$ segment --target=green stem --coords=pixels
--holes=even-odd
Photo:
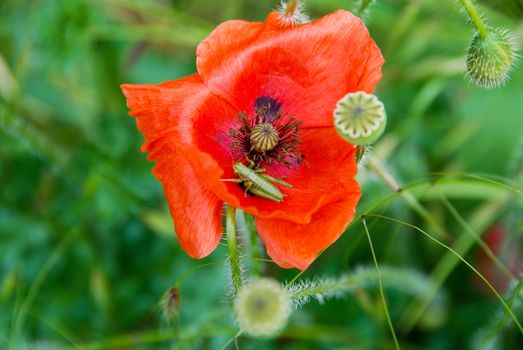
[[[187,348],[197,340],[201,340],[209,338],[228,337],[235,333],[237,328],[222,324],[222,320],[230,315],[230,308],[217,308],[203,319],[200,324],[182,328],[179,333],[172,332],[172,329],[151,329],[113,336],[106,338],[78,344],[71,346],[57,346],[52,348],[58,350],[96,350],[119,349],[131,349],[142,348],[156,349],[168,342],[178,341],[171,349]]]
[[[446,252],[433,269],[431,275],[435,283],[431,291],[425,300],[412,302],[405,310],[404,315],[400,321],[400,326],[405,334],[409,332],[417,323],[429,305],[433,297],[448,278],[451,273],[458,265],[461,257],[466,256],[467,254],[477,241],[470,235],[466,234],[462,234],[452,243],[451,250]],[[482,206],[466,220],[475,231],[480,232],[484,232],[499,216],[507,204],[508,196],[506,196]]]
[[[378,160],[371,156],[368,156],[367,161],[367,167],[375,173],[390,189],[399,194],[402,199],[422,218],[435,229],[439,237],[444,238],[448,238],[448,235],[445,229],[430,213],[425,207],[423,207],[416,197],[409,192],[403,190],[403,189],[392,175],[381,164]]]
[[[388,325],[392,335],[396,349],[400,349],[398,341],[392,322],[385,297],[383,283],[379,266],[371,238],[370,233],[367,226],[366,221],[364,216],[362,216],[362,220],[365,232],[368,239],[369,244],[376,270],[380,294],[384,308],[384,310]]]
[[[471,226],[459,213],[457,210],[450,202],[444,194],[440,192],[441,201],[454,218],[462,227],[466,233],[472,237],[476,243],[480,246],[483,251],[494,263],[503,274],[506,278],[512,282],[516,281],[515,276],[511,272],[500,260],[485,242],[481,238],[480,236]]]
[[[73,229],[63,237],[51,254],[43,264],[31,286],[29,291],[18,313],[16,314],[13,328],[11,336],[11,343],[15,345],[22,330],[27,316],[39,292],[51,270],[62,256],[70,244],[79,233],[79,230]]]
[[[235,348],[238,349],[237,339],[243,332],[243,330],[240,330],[222,346],[219,350],[225,350],[233,341],[235,344]]]
[[[377,272],[375,267],[361,267],[350,273],[341,276],[335,279],[328,278],[302,282],[295,284],[286,285],[291,294],[291,297],[296,305],[303,305],[315,298],[321,301],[331,297],[340,296],[346,293],[354,292],[362,288],[373,288],[377,286]],[[414,296],[417,299],[426,299],[433,289],[434,282],[422,274],[414,270],[402,269],[385,266],[381,266],[379,270],[383,285],[388,288]]]
[[[249,249],[251,264],[251,273],[254,278],[260,275],[261,271],[259,250],[257,234],[256,230],[252,216],[244,212],[243,211],[245,227],[247,231],[249,244]]]
[[[473,4],[471,0],[459,0],[467,12],[469,16],[472,21],[474,26],[478,32],[481,37],[484,38],[488,35],[488,31],[479,14]]]
[[[236,213],[236,208],[226,204],[226,215],[225,230],[230,261],[231,275],[232,284],[234,289],[234,294],[241,288],[242,284],[242,280],[240,260],[237,247],[236,230]]]
[[[356,11],[356,15],[359,16],[361,16],[367,8],[372,2],[374,0],[362,0],[360,4],[360,5]]]
[[[389,217],[381,215],[371,215],[374,217],[385,219],[411,228],[418,231],[435,243],[446,249],[460,260],[480,278],[489,288],[503,306],[513,320],[519,331],[523,336],[523,327],[515,315],[511,308],[494,287],[486,278],[457,251],[432,236],[428,233],[418,227],[403,221]]]
[[[299,1],[297,0],[289,0],[286,5],[285,10],[285,16],[290,17],[294,16],[295,13],[298,7]]]

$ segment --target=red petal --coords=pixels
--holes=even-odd
[[[149,159],[156,161],[153,172],[162,184],[169,203],[170,210],[175,223],[176,232],[182,247],[189,255],[198,258],[204,257],[214,250],[220,240],[222,233],[221,221],[222,203],[204,184],[200,182],[190,164],[181,155],[178,145],[181,136],[179,132],[180,126],[185,124],[189,118],[199,106],[198,99],[208,95],[208,91],[197,76],[192,76],[186,78],[157,85],[122,85],[122,89],[127,99],[130,114],[137,117],[138,128],[144,134],[146,141],[142,149],[150,152]]]
[[[269,256],[280,266],[286,268],[294,267],[304,271],[316,258],[319,253],[328,247],[340,237],[348,223],[353,219],[357,202],[360,196],[358,184],[354,180],[350,180],[348,186],[353,188],[353,191],[336,201],[324,206],[312,216],[312,221],[308,224],[296,224],[284,220],[256,218],[255,221],[258,232],[265,244]]]
[[[160,180],[163,185],[165,194],[169,203],[170,212],[174,220],[176,232],[181,246],[189,255],[195,258],[201,258],[210,254],[216,247],[220,241],[222,234],[222,223],[223,203],[199,180],[190,164],[180,155],[178,150],[172,145],[172,134],[161,141],[162,145],[156,144],[161,150],[153,158],[157,163],[153,170],[153,174]]]
[[[259,35],[264,24],[260,22],[249,22],[241,20],[230,20],[221,24],[213,30],[209,36],[198,45],[197,50],[197,67],[202,67],[206,74],[219,76],[226,73],[224,71],[225,66],[224,62],[233,59],[242,55],[242,51]]]
[[[142,147],[142,151],[147,151],[150,145],[166,133],[176,133],[178,129],[179,124],[184,122],[183,113],[183,108],[190,103],[186,99],[192,99],[197,101],[202,99],[202,93],[208,93],[197,74],[172,81],[168,81],[160,84],[142,84],[138,85],[130,84],[123,84],[121,87],[123,92],[127,99],[127,105],[130,111],[129,114],[137,118],[137,126],[144,136],[146,141]]]
[[[317,126],[332,126],[332,112],[337,101],[347,93],[359,90],[371,91],[381,76],[380,71],[383,59],[362,21],[348,12],[340,10],[310,23],[298,26],[283,28],[279,26],[279,14],[271,12],[262,30],[259,23],[227,22],[219,27],[199,45],[197,52],[197,68],[205,83],[214,93],[222,96],[241,111],[248,111],[259,96],[270,96],[280,100],[285,111],[303,121],[304,127]]]
[[[382,77],[381,68],[384,62],[381,52],[379,48],[374,41],[370,40],[368,44],[366,51],[366,55],[367,59],[365,64],[365,68],[362,74],[359,79],[356,91],[364,91],[368,93],[372,93],[375,87]]]

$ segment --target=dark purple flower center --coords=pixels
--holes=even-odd
[[[232,141],[231,146],[231,150],[234,158],[238,161],[248,160],[254,162],[257,168],[263,163],[270,164],[282,164],[289,168],[297,166],[303,159],[300,149],[301,142],[300,137],[300,128],[301,122],[292,117],[288,117],[281,109],[281,103],[275,99],[267,96],[262,96],[255,101],[254,108],[254,115],[248,115],[242,112],[238,116],[238,121],[234,126],[229,129],[229,137]]]

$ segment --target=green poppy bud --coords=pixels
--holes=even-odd
[[[286,325],[289,316],[291,312],[291,299],[289,293],[275,280],[268,278],[262,278],[245,285],[239,292],[234,301],[234,309],[237,320],[242,330],[246,333],[255,336],[273,336]]]
[[[511,70],[517,57],[518,44],[514,37],[509,31],[497,29],[487,31],[487,35],[480,35],[480,33],[476,32],[467,51],[466,66],[466,75],[476,86],[488,89],[492,89],[503,85],[508,79],[510,70]]]

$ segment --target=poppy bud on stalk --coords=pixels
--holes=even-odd
[[[239,292],[234,301],[234,307],[236,318],[242,330],[247,333],[254,336],[273,336],[286,325],[289,316],[291,312],[291,299],[289,294],[276,280],[269,278],[262,278],[245,285]]]
[[[384,131],[386,124],[386,115],[383,103],[379,101],[375,95],[360,91],[355,93],[349,93],[339,100],[334,111],[334,125],[339,135],[348,142],[355,145],[369,145],[376,141]]]
[[[478,32],[476,32],[467,51],[466,63],[467,77],[477,86],[487,89],[492,89],[503,85],[506,81],[517,57],[518,44],[513,34],[506,30],[498,29],[488,30],[486,35],[482,35]]]

